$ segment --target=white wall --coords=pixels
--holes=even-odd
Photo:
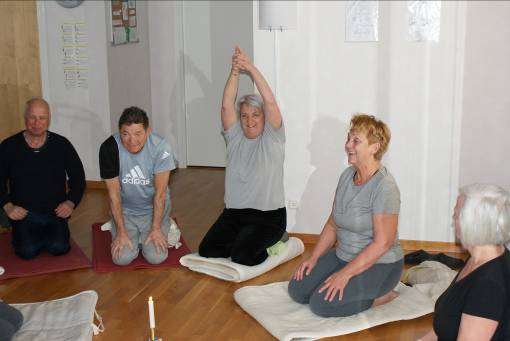
[[[239,44],[251,59],[253,55],[253,42],[252,3],[248,1],[185,1],[183,5],[183,37],[184,41],[183,56],[185,76],[184,87],[186,106],[187,161],[188,165],[224,167],[226,163],[226,151],[225,142],[220,133],[222,128],[219,115],[223,90],[230,70],[230,63],[235,44]],[[252,80],[245,76],[241,76],[239,82],[239,96],[253,92]]]
[[[406,41],[407,18],[406,2],[380,2],[380,43],[345,43],[345,1],[298,1],[298,30],[279,33],[278,99],[283,110],[287,136],[285,183],[287,200],[298,201],[298,210],[288,210],[288,227],[292,232],[319,233],[330,211],[338,177],[346,165],[343,145],[351,115],[355,112],[374,113],[388,123],[392,132],[392,141],[384,162],[395,177],[400,187],[402,203],[399,230],[401,239],[413,239],[450,241],[454,238],[450,226],[450,205],[457,185],[456,168],[458,137],[455,133],[454,119],[458,113],[456,102],[459,85],[456,81],[459,73],[457,38],[462,36],[462,7],[456,2],[442,2],[441,39],[439,43],[416,43]],[[255,60],[269,80],[273,80],[273,33],[257,30],[258,10],[254,3],[254,42]]]
[[[86,1],[76,9],[67,9],[60,6],[54,1],[37,1],[40,43],[41,75],[43,87],[43,96],[50,104],[52,112],[52,119],[50,130],[65,136],[73,143],[84,165],[87,180],[99,180],[98,153],[99,147],[102,141],[111,134],[110,123],[110,111],[108,79],[107,54],[106,50],[107,38],[105,2],[99,1]],[[62,34],[60,30],[61,23],[70,20],[83,20],[88,24],[89,80],[89,88],[66,90],[63,83],[61,44]]]
[[[497,184],[510,190],[510,135],[508,131],[510,124],[510,99],[508,85],[510,77],[510,2],[504,1],[470,1],[467,6],[466,35],[464,83],[460,175],[460,184],[465,185],[476,182]]]
[[[506,95],[506,80],[510,78],[509,46],[510,26],[506,20],[510,15],[510,5],[505,2],[442,2],[441,39],[439,43],[414,43],[406,41],[406,2],[380,2],[380,43],[345,43],[344,38],[345,2],[298,2],[298,30],[279,33],[278,96],[285,117],[287,136],[285,182],[287,199],[298,202],[297,210],[289,210],[289,229],[296,232],[319,233],[330,209],[338,176],[346,166],[343,145],[351,114],[357,111],[375,113],[389,124],[393,135],[389,151],[384,161],[397,180],[402,194],[400,238],[411,239],[453,241],[450,216],[458,185],[474,182],[491,182],[510,187],[510,181],[506,171],[510,166],[507,154],[510,101]],[[115,130],[118,115],[127,103],[147,108],[156,131],[172,143],[179,157],[180,166],[186,166],[186,141],[182,14],[182,2],[157,1],[139,4],[140,26],[144,28],[141,44],[109,48],[105,2],[86,1],[77,9],[65,9],[52,1],[37,1],[38,10],[43,95],[51,104],[53,117],[51,129],[68,137],[80,153],[89,180],[99,180],[97,155],[100,143]],[[86,20],[89,28],[90,89],[65,90],[62,80],[59,25],[62,21]],[[274,33],[258,30],[258,2],[254,2],[253,21],[254,59],[271,84],[274,79]],[[123,65],[139,65],[134,74],[117,74]],[[113,60],[123,49],[131,51],[122,63],[113,65]],[[150,55],[141,51],[148,48]]]
[[[133,106],[139,107],[146,111],[149,117],[151,125],[153,126],[151,110],[151,78],[149,38],[148,7],[148,2],[142,1],[136,1],[137,21],[137,27],[139,38],[139,42],[120,45],[111,45],[110,41],[107,44],[109,93],[110,103],[110,114],[111,128],[112,132],[118,131],[118,120],[123,110],[128,107]]]
[[[184,82],[183,78],[182,43],[182,3],[177,1],[151,1],[148,7],[150,50],[151,103],[152,107],[152,124],[156,131],[170,142],[178,159],[179,167],[186,167],[186,143],[184,95],[183,86]]]
[[[98,158],[100,144],[111,134],[117,131],[118,119],[123,109],[132,105],[141,107],[151,116],[151,78],[148,17],[148,3],[141,1],[137,2],[139,43],[112,46],[110,42],[109,18],[107,14],[109,9],[105,1],[86,1],[78,7],[73,9],[63,8],[53,1],[37,1],[40,39],[43,96],[50,102],[53,116],[50,129],[69,138],[77,150],[84,165],[87,180],[100,180]],[[82,20],[88,24],[89,84],[88,89],[65,89],[63,81],[60,26],[63,21]]]

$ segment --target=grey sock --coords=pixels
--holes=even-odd
[[[280,241],[285,242],[287,242],[289,240],[289,236],[287,232],[288,231],[285,231],[280,240]]]

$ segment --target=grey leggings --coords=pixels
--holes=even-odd
[[[338,258],[334,249],[321,256],[309,275],[304,277],[300,282],[293,279],[289,282],[288,290],[289,294],[294,301],[304,304],[309,304],[312,311],[317,315],[324,317],[329,317],[350,316],[370,308],[376,298],[380,297],[391,291],[399,282],[403,268],[403,258],[395,263],[383,264],[375,264],[364,272],[351,278],[344,290],[342,300],[338,300],[338,295],[330,302],[324,299],[326,291],[319,293],[318,291],[322,286],[323,282],[332,274],[345,267],[348,263]]]
[[[0,341],[10,341],[15,333],[19,330],[21,326],[23,321],[23,317],[21,313],[16,309],[1,301],[0,302]]]

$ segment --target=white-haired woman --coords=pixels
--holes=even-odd
[[[273,93],[263,76],[240,48],[236,46],[232,61],[232,68],[224,90],[221,111],[223,133],[227,146],[227,161],[225,183],[225,209],[204,237],[199,247],[199,254],[204,257],[231,257],[232,261],[240,264],[252,266],[262,263],[268,256],[266,249],[279,241],[285,232],[286,224],[286,211],[284,202],[283,171],[285,134],[281,114]],[[239,75],[240,71],[247,73],[253,80],[261,96],[255,95],[242,96],[238,103],[239,115],[236,111],[235,101],[237,96]]]
[[[456,236],[470,255],[466,263],[449,287],[438,299],[435,306],[435,313],[432,330],[420,340],[510,340],[510,253],[504,246],[510,239],[510,193],[500,187],[491,185],[474,184],[461,188],[454,211],[453,217]]]

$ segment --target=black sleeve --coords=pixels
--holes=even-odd
[[[8,155],[7,146],[5,142],[0,143],[0,209],[2,209],[5,204],[11,201],[7,187],[8,175]]]
[[[500,322],[506,307],[505,304],[507,298],[504,288],[505,283],[499,283],[492,279],[485,277],[476,280],[468,293],[463,311],[465,313],[470,315],[489,319]]]
[[[65,162],[66,171],[68,178],[69,190],[67,194],[67,199],[71,201],[75,204],[75,208],[79,204],[83,196],[86,185],[84,168],[82,163],[75,149],[71,143],[66,139],[65,157],[66,163]]]
[[[119,153],[117,143],[114,137],[112,136],[105,140],[100,147],[99,156],[100,176],[104,179],[111,179],[119,176],[120,171],[119,158]]]

